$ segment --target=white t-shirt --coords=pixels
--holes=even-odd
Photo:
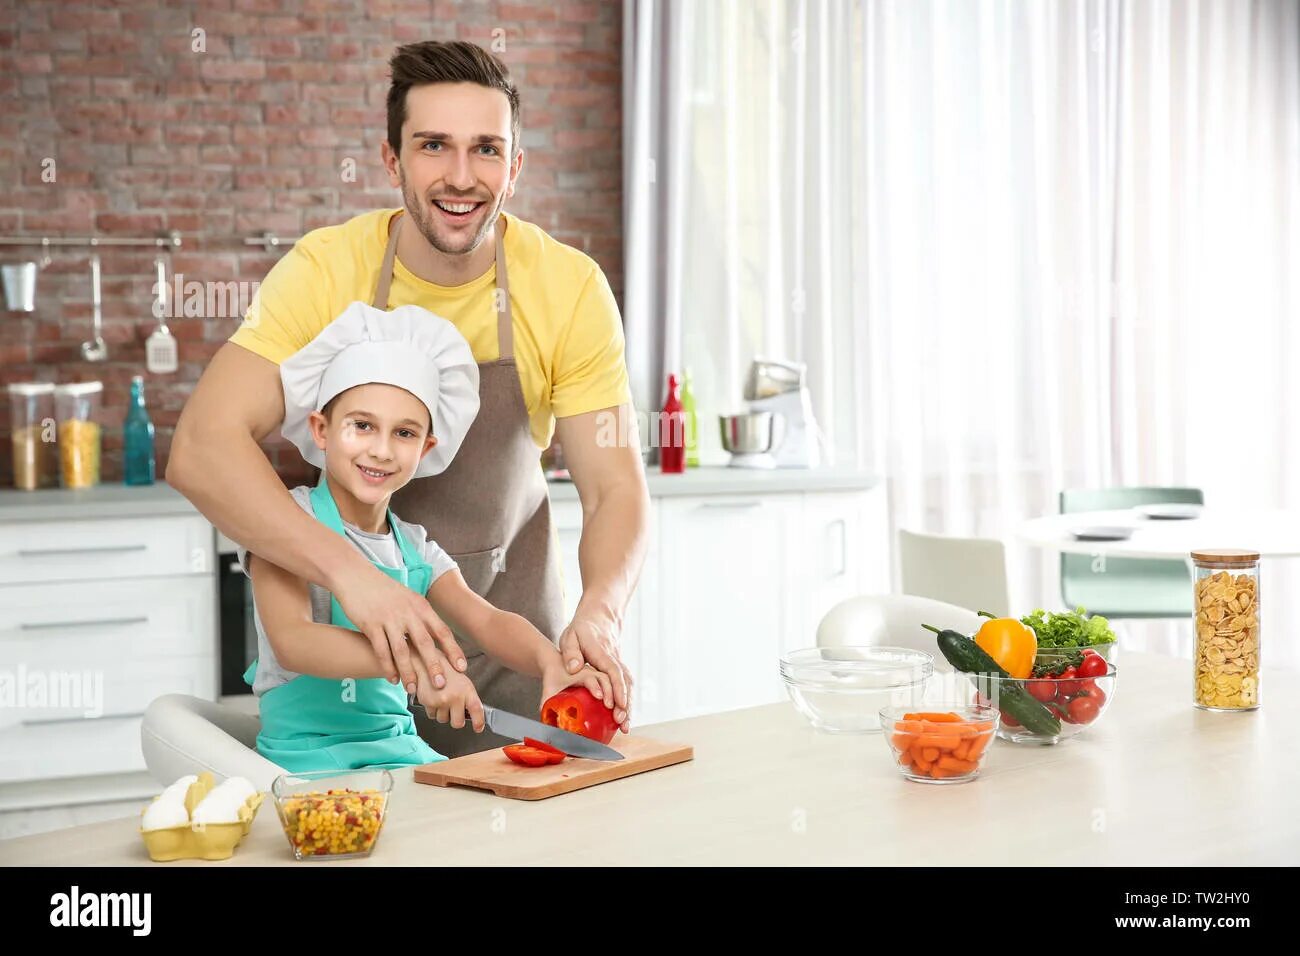
[[[284,668],[279,664],[255,606],[254,617],[258,640],[258,666],[252,692],[258,696],[301,675]],[[343,521],[347,539],[370,561],[390,567],[400,567],[404,562],[391,528],[387,534],[377,534],[364,531],[349,522]],[[394,520],[403,537],[432,566],[432,580],[436,581],[442,574],[457,568],[455,561],[436,543],[428,538],[425,528],[394,516]],[[312,621],[329,625],[331,619],[330,592],[314,583],[309,583]],[[292,498],[307,512],[314,515],[310,499],[312,488],[304,485],[291,489]],[[237,550],[238,559],[245,574],[249,575],[248,551],[240,546]]]

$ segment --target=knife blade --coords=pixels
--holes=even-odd
[[[624,759],[623,755],[616,750],[593,739],[506,711],[483,704],[486,726],[498,735],[522,741],[526,737],[542,741],[573,757],[611,761]],[[411,706],[417,706],[417,701],[412,697],[410,701]],[[427,709],[422,707],[427,715],[432,718]]]

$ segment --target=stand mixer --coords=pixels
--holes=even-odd
[[[806,364],[755,358],[749,372],[745,388],[746,414],[721,417],[723,447],[732,454],[730,466],[749,468],[817,468],[821,462],[819,435],[806,382]]]

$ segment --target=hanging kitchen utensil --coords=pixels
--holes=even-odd
[[[93,340],[89,342],[83,342],[81,346],[81,352],[84,359],[90,362],[103,362],[107,357],[108,351],[106,343],[102,336],[101,285],[100,260],[98,254],[94,253],[91,257],[93,319]]]
[[[35,287],[37,274],[37,262],[5,263],[0,269],[2,273],[6,307],[9,311],[24,312],[34,312]]]
[[[164,258],[160,256],[155,261],[157,272],[157,297],[155,301],[154,312],[159,321],[159,326],[148,338],[146,345],[146,369],[153,374],[167,374],[175,372],[178,367],[177,342],[170,332],[166,323],[168,308],[166,266]]]

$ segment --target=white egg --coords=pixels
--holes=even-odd
[[[190,786],[198,780],[196,775],[185,775],[163,790],[164,795],[178,794],[182,802]]]
[[[243,804],[257,792],[249,781],[241,777],[231,777],[215,788],[213,793],[232,794],[238,804]]]
[[[218,794],[214,788],[196,807],[192,816],[192,821],[196,823],[222,823],[239,822],[238,812],[241,805],[231,794]]]
[[[189,816],[182,801],[160,798],[149,805],[144,812],[141,828],[147,830],[154,830],[189,824]]]

